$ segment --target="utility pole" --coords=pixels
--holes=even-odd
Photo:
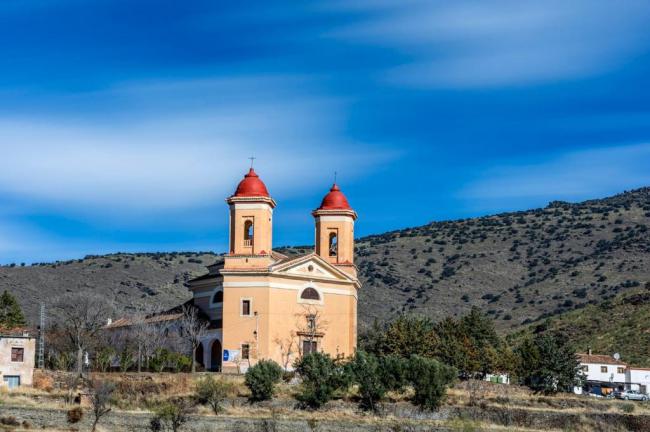
[[[38,359],[38,368],[42,370],[44,369],[44,344],[45,322],[45,307],[43,303],[41,303],[40,308],[40,315],[39,336]]]

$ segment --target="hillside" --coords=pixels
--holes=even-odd
[[[650,188],[644,188],[611,197],[574,204],[555,201],[545,208],[449,222],[435,222],[425,226],[397,231],[361,239],[358,243],[358,265],[365,284],[360,296],[360,314],[365,323],[406,311],[422,313],[438,319],[446,315],[463,313],[474,305],[479,306],[495,319],[498,327],[504,330],[611,298],[621,292],[650,281]]]
[[[516,341],[534,332],[561,331],[567,334],[573,342],[579,352],[586,352],[591,348],[594,353],[614,355],[617,351],[621,356],[622,360],[636,366],[650,367],[650,282],[645,289],[634,289],[627,293],[619,295],[598,305],[590,305],[579,310],[572,311],[528,327],[510,336],[511,340]]]
[[[357,263],[364,286],[359,297],[360,324],[365,327],[375,319],[385,319],[403,312],[415,312],[428,315],[435,319],[465,312],[473,305],[478,305],[495,319],[498,327],[503,330],[515,329],[527,323],[601,302],[650,281],[650,188],[644,188],[610,197],[576,204],[555,201],[545,208],[456,221],[439,222],[359,239],[357,243]],[[205,272],[204,266],[221,258],[212,253],[159,253],[155,254],[116,254],[71,261],[22,267],[0,267],[0,288],[14,292],[32,321],[36,319],[39,301],[50,301],[69,291],[80,290],[96,291],[115,298],[118,305],[128,309],[152,300],[165,307],[174,305],[190,297],[183,283],[192,277]],[[307,253],[309,248],[282,248],[283,253]]]

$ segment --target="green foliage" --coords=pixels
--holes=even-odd
[[[537,333],[533,338],[524,340],[516,350],[519,360],[517,375],[522,383],[535,391],[550,394],[560,391],[568,392],[572,391],[573,387],[581,384],[579,363],[575,351],[564,334],[555,332]]]
[[[333,398],[335,391],[349,386],[349,377],[343,367],[332,359],[328,354],[320,353],[311,353],[298,360],[294,366],[302,381],[300,393],[297,395],[297,399],[305,406],[311,408],[318,409]]]
[[[188,372],[191,368],[192,362],[189,356],[163,348],[157,350],[149,362],[149,367],[156,372],[163,372],[166,368],[173,372]]]
[[[389,356],[379,357],[381,379],[382,383],[386,390],[397,391],[401,391],[409,384],[408,367],[408,359],[395,355],[387,355]]]
[[[381,326],[376,321],[371,329],[360,337],[360,349],[379,355],[386,355],[395,354],[405,357],[416,355],[430,356],[434,351],[437,344],[437,339],[434,330],[434,326],[430,319],[425,317],[404,315],[397,318],[396,319]]]
[[[279,383],[283,375],[283,370],[277,363],[271,360],[262,360],[248,369],[245,375],[245,384],[251,392],[251,401],[259,401],[268,400],[272,398],[274,394],[276,384]]]
[[[97,369],[102,372],[105,372],[109,370],[113,359],[117,352],[111,347],[102,347],[99,351],[96,356],[95,363],[97,365]]]
[[[413,403],[422,408],[428,410],[434,410],[438,408],[442,402],[445,396],[447,387],[452,383],[457,375],[457,371],[452,367],[443,364],[433,359],[417,356],[412,356],[409,360],[408,366],[410,378],[415,394],[413,398]]]
[[[26,321],[23,313],[16,299],[12,294],[5,290],[0,297],[0,327],[9,328],[13,328],[26,325]]]
[[[160,403],[155,410],[155,415],[150,424],[152,429],[159,427],[158,430],[162,430],[162,425],[165,425],[175,432],[179,431],[183,425],[188,421],[189,415],[192,411],[194,407],[194,403],[191,399],[183,398],[175,398]]]
[[[510,372],[514,369],[513,357],[507,346],[496,333],[493,320],[474,307],[470,312],[459,319],[449,317],[433,324],[428,318],[413,316],[402,316],[381,326],[376,323],[373,327],[361,337],[360,344],[361,348],[380,357],[390,355],[408,358],[414,355],[436,359],[457,369],[463,377],[481,376],[495,371]]]
[[[229,396],[235,394],[236,390],[234,383],[221,379],[215,379],[209,374],[208,376],[198,382],[196,388],[195,396],[199,403],[206,404],[210,406],[215,415],[219,414],[223,409],[221,405]]]
[[[381,401],[386,391],[386,387],[384,383],[382,369],[382,364],[373,354],[369,354],[362,351],[357,351],[355,355],[346,366],[348,372],[353,382],[359,386],[360,404],[362,408],[373,411],[377,411],[377,403]]]

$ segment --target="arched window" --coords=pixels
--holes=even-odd
[[[333,232],[331,232],[329,236],[329,256],[334,257],[338,256],[337,255],[338,248],[337,233]]]
[[[214,304],[219,303],[223,303],[223,291],[219,290],[221,291],[217,291],[213,296],[212,303]]]
[[[247,220],[244,225],[244,246],[251,246],[254,233],[254,230],[253,221],[249,220]]]
[[[300,298],[304,300],[320,300],[320,297],[318,292],[315,288],[308,287],[302,291]]]

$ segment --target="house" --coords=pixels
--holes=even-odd
[[[288,257],[273,250],[272,239],[274,210],[277,204],[252,166],[232,195],[226,199],[229,209],[229,247],[223,263],[208,267],[208,273],[186,283],[193,294],[193,303],[206,314],[213,325],[196,353],[196,360],[209,370],[240,371],[262,359],[272,359],[289,370],[294,360],[304,354],[316,351],[328,353],[333,356],[349,356],[355,352],[357,339],[357,294],[361,287],[354,262],[354,225],[357,215],[335,183],[314,212],[315,250],[305,255]]]
[[[630,390],[635,390],[646,394],[650,394],[650,368],[642,368],[631,366],[626,370],[626,388]]]
[[[591,393],[602,395],[604,396],[615,390],[622,390],[626,388],[628,364],[620,360],[616,354],[615,356],[592,354],[590,349],[588,353],[577,353],[585,382],[582,390]],[[575,392],[582,392],[577,390]]]
[[[33,373],[35,365],[35,355],[36,341],[35,337],[31,336],[28,329],[24,328],[16,328],[12,329],[0,329],[0,374],[2,378],[2,385],[6,386],[11,389],[23,385],[32,385]]]

